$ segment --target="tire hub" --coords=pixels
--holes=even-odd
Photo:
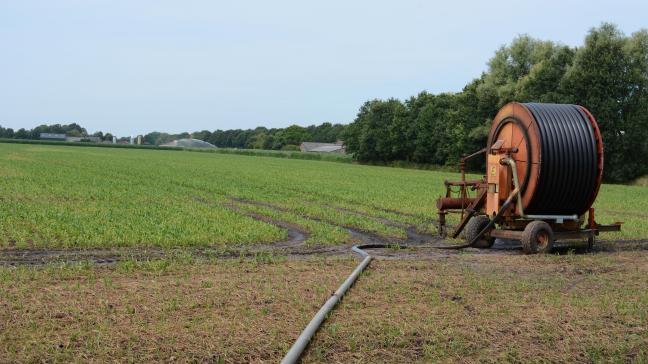
[[[540,251],[545,250],[549,243],[549,237],[547,233],[543,231],[542,231],[538,233],[537,238],[537,247],[538,251]]]

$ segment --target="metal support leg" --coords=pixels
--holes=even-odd
[[[444,211],[439,211],[438,216],[439,214],[438,224],[437,228],[439,236],[443,238],[447,237],[447,233],[446,220],[445,215],[448,213]]]

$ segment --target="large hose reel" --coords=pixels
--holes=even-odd
[[[495,118],[488,137],[487,152],[498,140],[503,142],[502,148],[511,148],[510,158],[515,161],[524,211],[529,214],[572,215],[581,215],[588,211],[595,199],[601,183],[603,167],[603,145],[599,129],[593,116],[582,106],[565,104],[511,103],[503,107]]]
[[[537,252],[534,246],[545,246],[549,252],[552,244],[534,244],[537,231],[543,230],[551,239],[575,239],[586,237],[590,243],[602,231],[619,231],[620,223],[601,225],[595,222],[593,205],[601,184],[603,169],[603,141],[596,121],[590,112],[582,106],[566,104],[514,103],[503,106],[494,118],[485,149],[462,158],[460,165],[462,172],[460,182],[446,182],[446,196],[436,200],[439,213],[439,234],[446,235],[446,214],[454,212],[462,216],[451,235],[455,239],[467,225],[472,237],[462,247],[477,246],[476,242],[482,237],[487,238],[490,247],[495,238],[516,239],[529,243],[532,248],[525,248],[525,252]],[[482,180],[466,181],[464,171],[465,161],[480,154],[486,154],[486,174]],[[476,236],[472,236],[477,227],[479,232]]]

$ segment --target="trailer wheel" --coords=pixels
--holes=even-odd
[[[524,230],[521,241],[524,253],[527,254],[548,253],[552,250],[554,241],[554,234],[549,224],[543,221],[536,220],[529,223]]]
[[[486,226],[491,221],[488,217],[484,215],[479,215],[471,218],[467,224],[464,230],[464,234],[466,243],[470,243],[476,235],[477,236]],[[480,248],[488,248],[492,247],[495,241],[495,238],[482,236],[481,238],[476,241],[473,245],[473,247]]]

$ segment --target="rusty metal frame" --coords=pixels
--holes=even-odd
[[[554,231],[554,236],[555,240],[570,240],[586,238],[592,238],[599,235],[600,232],[620,231],[621,223],[614,223],[616,224],[604,225],[598,225],[594,228],[581,229],[569,231]],[[489,236],[495,238],[516,240],[520,240],[524,234],[523,230],[495,229],[489,232]]]
[[[485,203],[487,188],[481,188],[479,194],[471,204],[465,209],[466,213],[463,213],[464,209],[462,209],[462,218],[460,222],[455,229],[452,235],[452,238],[456,238],[461,232],[464,228],[467,223],[483,205]]]

